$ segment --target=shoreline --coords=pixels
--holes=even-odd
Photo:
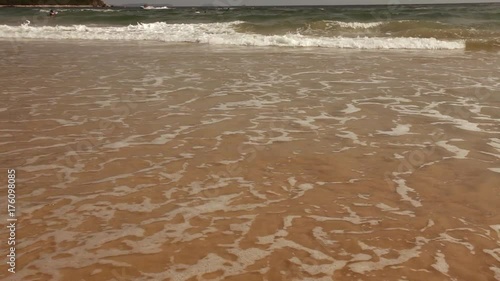
[[[426,53],[341,51],[303,53],[275,48],[257,52],[229,51],[197,45],[164,47],[160,45],[108,43],[98,45],[11,41],[0,47],[6,58],[1,60],[0,77],[8,104],[0,108],[4,149],[18,180],[24,206],[47,206],[27,209],[17,218],[25,233],[39,233],[35,236],[22,235],[23,243],[37,246],[42,258],[18,260],[15,277],[22,281],[37,275],[64,280],[109,280],[120,275],[127,280],[193,280],[199,276],[242,280],[289,279],[320,281],[324,276],[342,279],[364,275],[369,280],[396,279],[404,275],[416,280],[439,280],[446,273],[452,280],[494,280],[497,242],[497,194],[496,151],[500,106],[496,99],[496,72],[500,57],[480,53],[459,55]],[[58,237],[71,233],[62,243],[45,243],[47,237]],[[123,263],[103,264],[98,261],[119,259]],[[385,257],[391,264],[377,264]],[[59,227],[39,222],[58,222]],[[17,254],[29,251],[17,248]]]
[[[349,4],[327,5],[252,5],[244,5],[202,6],[181,5],[179,6],[170,6],[173,8],[185,8],[190,9],[194,8],[209,9],[232,8],[252,8],[250,9],[258,8],[315,8],[356,8],[361,6],[364,7],[384,7],[405,6],[409,7],[430,6],[464,6],[475,5],[473,6],[482,5],[499,5],[500,3],[494,2],[479,2],[477,3],[425,3],[417,4],[411,3],[389,4]],[[126,4],[118,6],[110,5],[103,6],[83,5],[0,5],[0,8],[7,8],[12,7],[19,8],[28,7],[26,8],[39,7],[82,7],[105,8],[114,7],[127,8],[140,7],[140,4]],[[161,4],[155,4],[153,7],[159,6]]]

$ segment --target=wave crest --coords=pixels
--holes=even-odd
[[[242,33],[238,32],[235,27],[242,22],[218,23],[181,24],[168,24],[164,22],[132,25],[124,27],[100,27],[80,25],[64,26],[8,26],[4,25],[0,26],[0,37],[6,38],[55,39],[105,40],[122,40],[137,41],[148,40],[168,42],[182,42],[201,43],[217,45],[262,46],[343,48],[362,49],[465,49],[465,42],[460,40],[452,41],[445,41],[432,38],[415,38],[397,37],[393,38],[379,37],[351,37],[339,36],[331,37],[311,36],[289,33],[282,35],[266,35]]]

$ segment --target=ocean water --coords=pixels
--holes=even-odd
[[[365,7],[265,8],[239,8],[201,9],[187,8],[148,10],[137,8],[115,8],[111,9],[67,8],[56,9],[60,13],[55,17],[48,17],[49,8],[5,8],[0,10],[0,37],[11,38],[117,40],[147,40],[169,42],[185,42],[221,45],[310,47],[382,49],[443,49],[500,50],[500,5],[496,4],[478,5],[400,6]]]
[[[47,9],[0,9],[0,181],[7,182],[7,169],[16,169],[16,274],[9,273],[5,261],[0,264],[0,280],[180,280],[266,280],[270,281],[391,280],[500,280],[500,56],[498,52],[498,5],[452,6],[237,9],[215,10],[62,9],[56,18],[46,17]],[[7,202],[7,190],[0,190],[0,202]],[[8,228],[1,227],[0,237],[8,237]],[[0,221],[7,221],[5,210],[0,213]]]

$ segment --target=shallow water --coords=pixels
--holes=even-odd
[[[276,48],[250,48],[144,42],[54,41],[22,41],[1,42],[0,76],[2,103],[0,107],[0,154],[4,168],[17,168],[18,190],[18,271],[12,280],[260,280],[500,280],[500,220],[498,207],[500,175],[500,100],[499,57],[491,53],[455,51],[376,51]],[[3,263],[0,276],[8,276]]]

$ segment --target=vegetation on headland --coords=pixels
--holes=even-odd
[[[0,6],[14,6],[18,7],[27,6],[83,6],[104,7],[108,6],[101,0],[0,0]]]

